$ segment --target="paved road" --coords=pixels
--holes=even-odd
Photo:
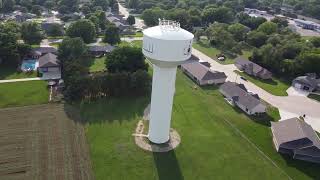
[[[144,21],[142,19],[135,17],[135,22],[137,22],[133,25],[138,29],[143,29],[145,26]],[[128,9],[123,6],[119,3],[118,2],[119,6],[119,12],[127,18],[129,16],[129,12]]]
[[[40,77],[30,78],[14,79],[4,80],[0,80],[0,84],[3,83],[18,82],[32,81],[43,80],[57,79],[61,79],[60,78],[59,76],[53,76],[51,77]]]
[[[240,79],[238,75],[233,71],[237,69],[233,64],[229,65],[223,65],[212,59],[201,52],[193,48],[193,54],[200,58],[201,60],[209,62],[212,66],[211,68],[214,70],[221,71],[225,72],[228,77],[229,81],[241,83],[245,85],[249,91],[256,93],[263,99],[272,105],[278,108],[283,111],[295,114],[298,116],[305,114],[307,115],[306,121],[310,124],[318,131],[320,131],[320,103],[306,97],[302,96],[275,96],[269,93],[252,83],[251,82]]]

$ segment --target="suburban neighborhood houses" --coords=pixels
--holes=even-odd
[[[292,86],[298,89],[299,89],[310,92],[316,91],[320,91],[320,79],[316,77],[316,74],[308,74],[305,76],[301,76],[294,79],[292,83]]]
[[[243,1],[233,0],[218,1],[204,0],[56,0],[1,0],[0,6],[0,180],[20,179],[24,180],[45,179],[74,180],[115,180],[119,179],[142,180],[196,180],[201,179],[278,180],[320,180],[320,13],[320,2],[313,0],[280,1],[258,0]]]
[[[227,82],[220,86],[220,92],[230,101],[242,110],[249,115],[258,115],[266,112],[266,106],[261,102],[259,97],[257,94],[253,94],[249,93],[243,84],[239,84],[231,82]]]
[[[244,59],[240,57],[235,60],[235,66],[246,73],[255,77],[263,79],[271,79],[272,77],[272,73],[266,69],[250,61]]]
[[[289,154],[292,158],[296,159],[300,159],[300,160],[313,162],[320,163],[320,140],[318,136],[311,126],[306,123],[302,120],[298,118],[294,118],[290,119],[277,122],[272,122],[271,128],[273,136],[273,140],[276,150],[280,153]]]
[[[203,65],[197,61],[193,61],[195,62],[188,62],[181,65],[181,70],[197,83],[197,84],[201,86],[204,85],[221,84],[225,82],[227,78],[227,76],[222,72],[213,71],[204,65]]]

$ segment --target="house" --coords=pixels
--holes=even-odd
[[[89,51],[90,54],[96,57],[100,57],[106,55],[104,54],[108,53],[112,52],[115,48],[114,46],[108,45],[104,46],[94,45],[95,46],[90,46],[88,51]]]
[[[51,53],[48,53],[42,56],[38,59],[39,65],[38,69],[39,73],[41,73],[43,78],[56,79],[60,79],[61,77],[61,68],[59,62],[56,55]]]
[[[32,51],[36,51],[42,54],[40,55],[42,56],[48,53],[57,54],[58,50],[55,48],[51,46],[43,46],[41,47],[36,48]]]
[[[293,159],[297,159],[311,162],[320,163],[320,141],[318,136],[311,126],[306,123],[298,118],[294,118],[276,122],[271,122],[271,128],[273,136],[273,140],[275,148],[276,148],[277,152],[290,155]]]
[[[252,62],[241,57],[237,57],[235,61],[235,65],[239,70],[243,71],[248,74],[253,76],[256,77],[266,80],[267,79],[271,79],[272,77],[272,73],[266,69],[260,66],[259,65]]]
[[[300,76],[296,78],[292,81],[292,86],[298,89],[299,89],[311,92],[315,91],[320,90],[320,80],[319,78],[317,79],[315,74],[308,74],[305,76]]]
[[[181,70],[197,83],[199,85],[204,85],[219,84],[224,83],[227,77],[224,72],[212,71],[208,68],[200,63],[196,61],[192,61],[194,62],[188,62],[181,65]]]
[[[249,93],[243,84],[239,84],[232,82],[227,82],[220,86],[220,91],[226,98],[232,102],[246,113],[249,115],[254,115],[264,113],[266,112],[266,107],[260,100],[259,96],[255,94]]]

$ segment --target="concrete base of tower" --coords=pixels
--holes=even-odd
[[[161,144],[157,144],[153,143],[149,140],[147,135],[143,134],[146,130],[147,125],[148,121],[144,120],[140,120],[137,125],[136,130],[134,136],[136,145],[142,149],[147,151],[154,152],[168,152],[177,148],[181,141],[181,140],[180,136],[176,130],[171,128],[170,131],[169,136],[169,140],[166,142]]]

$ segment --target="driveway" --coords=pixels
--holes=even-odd
[[[193,54],[201,59],[201,60],[209,62],[212,65],[211,69],[224,72],[228,77],[227,81],[230,81],[244,84],[248,90],[258,94],[261,98],[269,103],[273,106],[277,107],[280,111],[284,111],[288,113],[294,114],[298,116],[305,114],[307,117],[306,123],[307,121],[312,127],[320,132],[320,103],[312,100],[304,96],[275,96],[267,92],[249,81],[245,81],[239,78],[239,75],[234,72],[237,68],[233,64],[229,65],[223,65],[212,59],[196,49],[193,49]]]

